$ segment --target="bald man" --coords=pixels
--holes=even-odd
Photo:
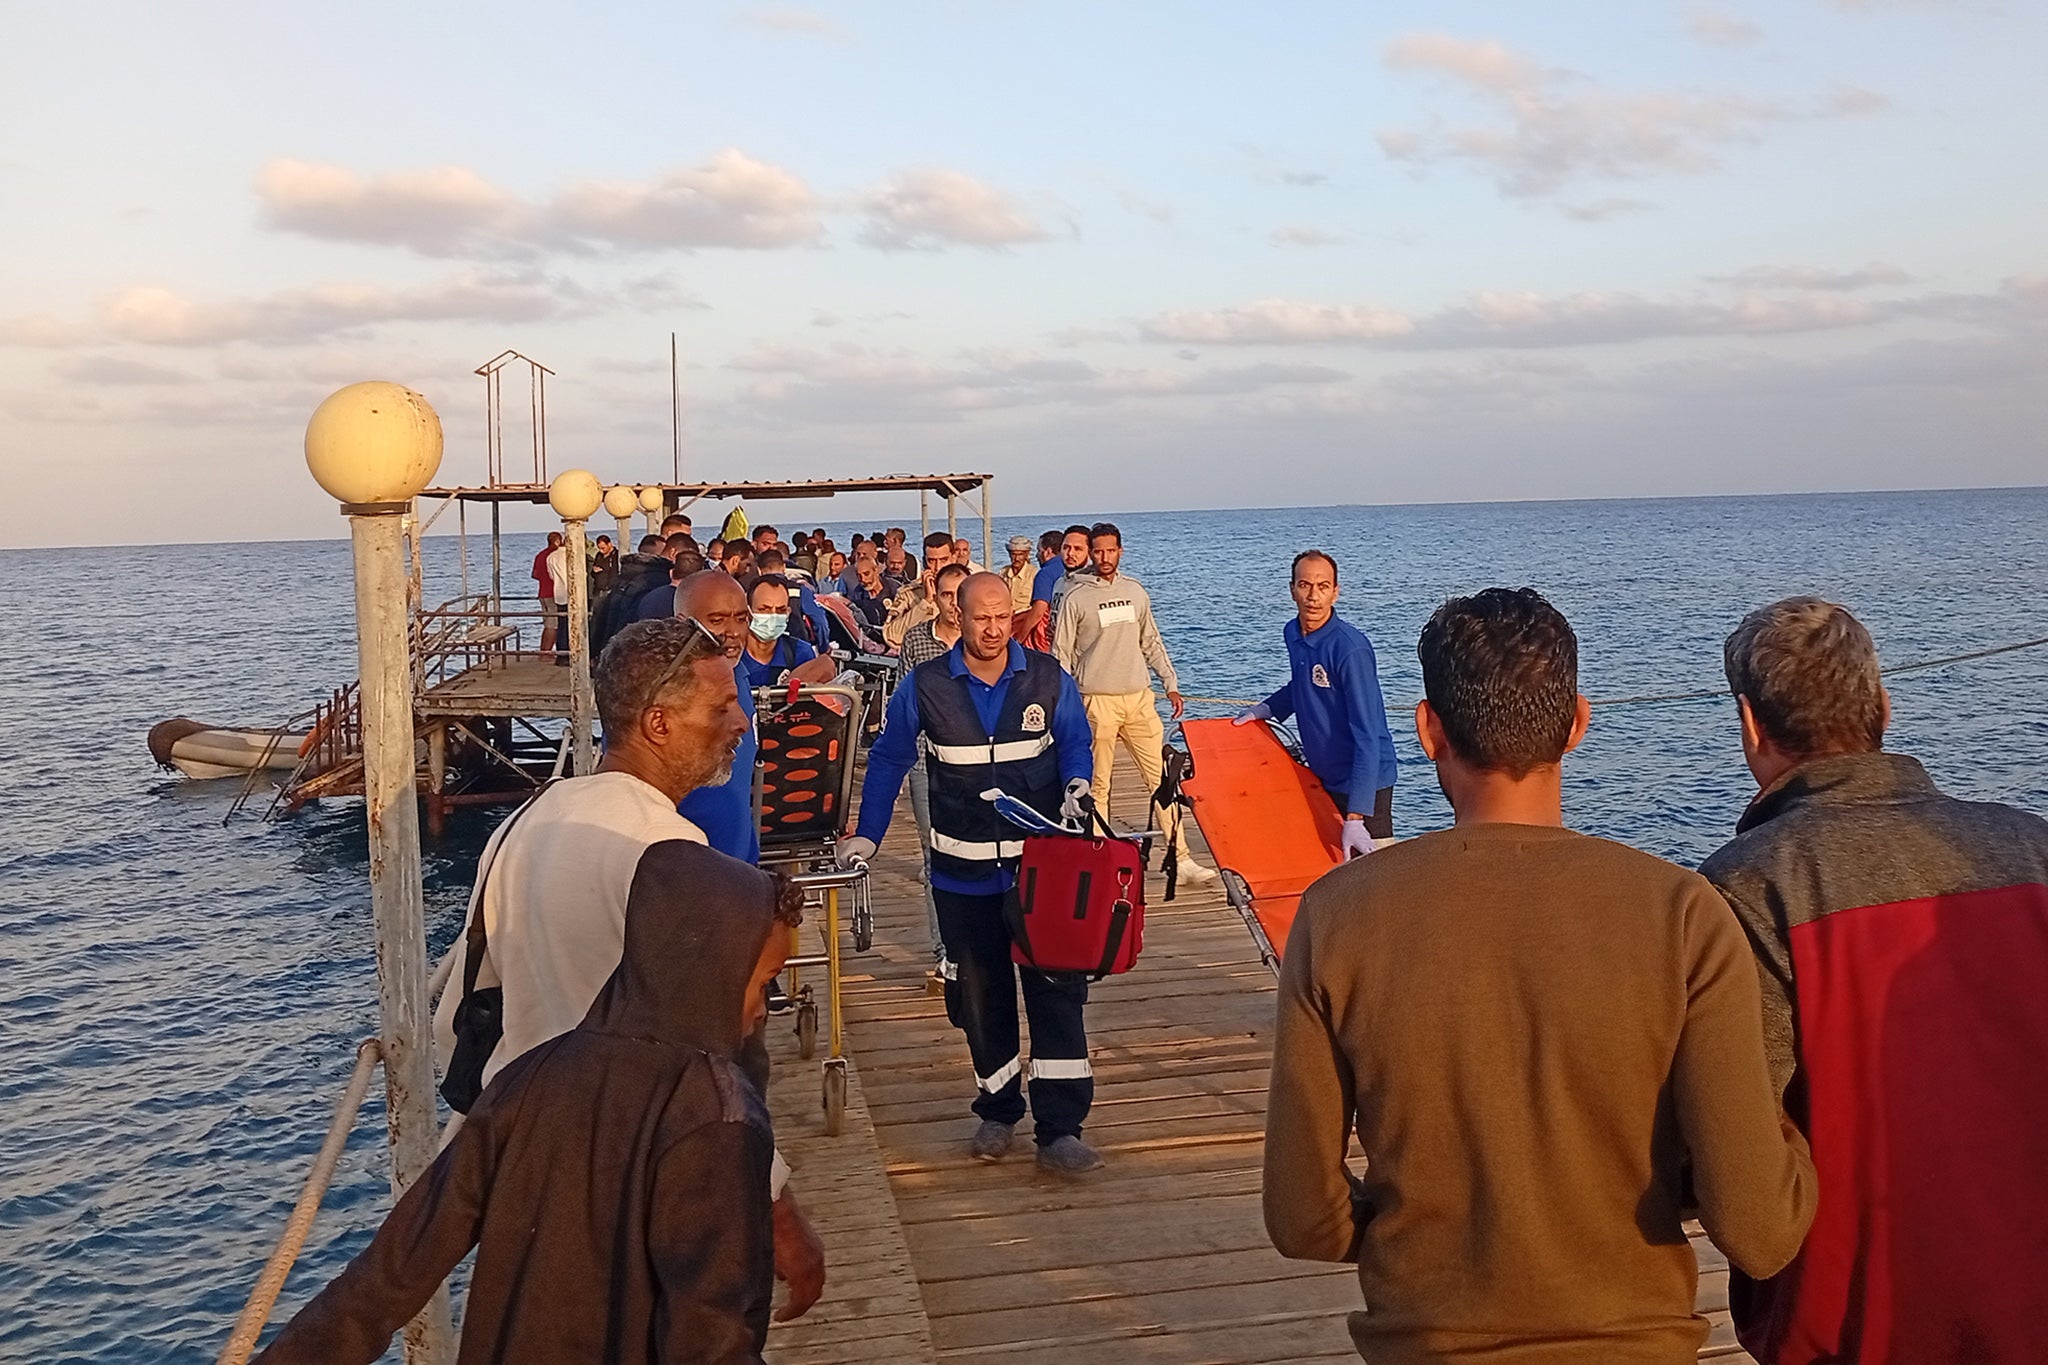
[[[721,640],[733,669],[747,728],[725,781],[715,786],[700,787],[688,794],[678,806],[679,812],[702,830],[711,848],[751,864],[759,864],[759,835],[752,808],[752,790],[758,747],[754,720],[756,709],[751,686],[745,675],[742,660],[751,614],[746,592],[736,580],[721,570],[705,569],[680,581],[675,588],[675,616],[695,618]]]
[[[966,1035],[977,1083],[971,1110],[981,1121],[968,1148],[974,1158],[991,1163],[1006,1155],[1026,1110],[1026,1080],[1040,1169],[1075,1177],[1100,1167],[1103,1159],[1080,1138],[1094,1090],[1083,1016],[1089,988],[1085,976],[1014,967],[1003,900],[1014,883],[1022,836],[980,794],[996,786],[1053,819],[1077,815],[1092,772],[1092,735],[1075,681],[1050,657],[1013,643],[1011,590],[1000,576],[984,572],[967,577],[957,589],[962,637],[949,651],[916,667],[898,684],[889,704],[883,732],[870,751],[856,834],[842,841],[839,858],[845,866],[872,858],[889,825],[898,794],[925,741],[932,845],[930,878],[947,964],[946,1013]],[[1019,984],[1032,1041],[1028,1070],[1022,1058],[1018,1011]]]

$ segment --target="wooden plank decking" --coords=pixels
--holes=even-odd
[[[419,714],[433,716],[480,716],[546,718],[567,718],[570,708],[570,668],[554,664],[553,657],[533,654],[503,654],[469,668],[418,693],[415,704]]]
[[[1098,1089],[1086,1136],[1105,1153],[1107,1169],[1079,1183],[1038,1174],[1027,1147],[996,1167],[966,1157],[973,1083],[965,1045],[923,986],[927,951],[913,822],[904,804],[875,867],[876,941],[872,953],[849,957],[845,986],[849,1051],[856,1061],[853,1112],[840,1139],[817,1138],[818,1071],[779,1042],[773,1100],[780,1139],[832,1258],[827,1297],[799,1329],[777,1328],[769,1358],[780,1363],[887,1360],[990,1361],[1005,1365],[1354,1360],[1344,1316],[1360,1304],[1351,1270],[1283,1260],[1264,1238],[1259,1189],[1273,984],[1239,918],[1216,890],[1186,891],[1168,905],[1151,886],[1144,959],[1138,971],[1095,986],[1087,1014]],[[1703,1358],[1745,1362],[1727,1323],[1725,1259],[1700,1236],[1701,1304],[1715,1325]],[[1135,772],[1119,771],[1119,792],[1136,790]]]

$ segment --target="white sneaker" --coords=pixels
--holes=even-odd
[[[1178,880],[1182,883],[1193,886],[1203,886],[1217,881],[1220,875],[1216,870],[1206,867],[1190,858],[1185,858],[1180,861],[1178,868]]]

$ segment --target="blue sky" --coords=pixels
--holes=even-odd
[[[64,5],[14,16],[0,77],[0,457],[11,476],[0,544],[42,544],[73,533],[79,500],[116,486],[130,511],[106,534],[130,542],[334,534],[336,523],[298,458],[305,417],[334,386],[389,377],[426,392],[448,427],[447,479],[481,477],[482,361],[510,346],[548,362],[551,460],[627,482],[668,468],[668,332],[682,339],[686,472],[702,477],[781,477],[970,467],[995,471],[1003,512],[2042,483],[2048,307],[2043,7],[1916,0],[1779,0],[1779,4],[1097,4],[900,1],[869,5],[659,5],[588,15],[549,6]]]

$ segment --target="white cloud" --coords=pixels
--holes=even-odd
[[[1273,150],[1255,145],[1241,144],[1238,149],[1250,162],[1253,177],[1262,183],[1295,188],[1319,188],[1329,184],[1332,178],[1325,172],[1303,168],[1289,163]]]
[[[464,167],[445,167],[367,176],[341,166],[293,160],[272,161],[259,173],[256,188],[264,219],[273,227],[327,240],[405,248],[426,256],[500,260],[532,259],[547,254],[645,253],[719,248],[764,250],[811,246],[825,240],[827,212],[849,211],[859,216],[858,241],[885,250],[932,249],[961,244],[993,249],[1050,239],[1052,233],[1016,199],[961,172],[935,167],[900,172],[878,187],[830,202],[794,172],[728,147],[697,167],[669,170],[648,178],[576,181],[538,200],[526,200]]]
[[[1366,305],[1328,305],[1270,298],[1221,310],[1190,310],[1165,313],[1144,324],[1143,333],[1150,340],[1203,343],[1289,343],[1376,342],[1411,334],[1416,326],[1414,318],[1397,311]]]
[[[1739,16],[1722,11],[1695,7],[1687,12],[1685,22],[1687,31],[1695,40],[1708,45],[1732,49],[1750,46],[1762,39],[1762,31],[1759,26]]]
[[[1126,401],[1227,399],[1273,391],[1343,384],[1352,377],[1345,371],[1319,364],[1265,362],[1232,366],[1100,368],[1077,359],[1002,348],[965,354],[950,364],[896,350],[881,350],[848,343],[823,349],[783,346],[761,347],[735,358],[727,367],[749,378],[729,407],[737,416],[750,423],[870,423],[957,421],[973,414],[1046,406],[1095,406]]]
[[[1458,126],[1435,121],[1423,128],[1390,128],[1377,135],[1387,156],[1422,167],[1459,160],[1480,166],[1511,197],[1548,197],[1575,183],[1706,171],[1716,166],[1719,148],[1756,142],[1767,128],[1790,121],[1867,113],[1885,106],[1882,97],[1868,91],[1846,90],[1808,107],[1727,94],[1684,91],[1616,91],[1602,88],[1579,74],[1546,66],[1495,41],[1472,41],[1441,33],[1412,33],[1390,42],[1383,57],[1390,69],[1444,75],[1496,109],[1496,122]]]
[[[93,329],[46,314],[33,314],[10,319],[0,319],[0,344],[40,348],[54,348],[88,343],[94,339]]]
[[[741,11],[736,17],[741,24],[767,31],[823,38],[843,44],[852,41],[846,31],[830,17],[810,10],[785,7],[758,7]]]
[[[195,376],[183,370],[126,357],[97,354],[61,360],[50,367],[53,375],[68,382],[87,385],[135,386],[180,385],[195,382]]]
[[[729,148],[697,167],[667,171],[650,179],[572,183],[544,201],[528,202],[464,167],[444,167],[369,177],[339,166],[292,160],[273,160],[259,174],[256,188],[266,221],[274,227],[328,240],[405,247],[427,256],[522,257],[549,251],[633,251],[719,247],[764,249],[814,244],[823,234],[819,200],[798,175]]]
[[[1596,222],[1616,217],[1651,210],[1654,206],[1641,199],[1623,196],[1608,196],[1596,200],[1574,203],[1561,201],[1556,207],[1566,216],[1579,221]]]
[[[668,172],[649,181],[602,181],[571,186],[556,196],[543,210],[544,233],[576,245],[630,249],[695,248],[707,247],[768,248],[808,245],[822,235],[817,200],[805,182],[788,170],[755,159],[735,149],[725,149],[701,167]]]
[[[884,250],[937,249],[952,243],[993,249],[1046,240],[1052,234],[1011,197],[958,171],[930,168],[897,173],[888,183],[858,198],[865,222],[858,235],[863,243]]]
[[[407,247],[431,255],[451,255],[472,249],[487,237],[504,237],[524,211],[518,199],[466,167],[446,166],[367,177],[338,165],[276,158],[260,170],[255,189],[269,225],[325,239]]]
[[[1148,320],[1141,329],[1145,339],[1170,343],[1363,345],[1390,349],[1537,348],[1597,345],[1678,337],[1776,335],[1868,326],[1923,309],[1913,304],[1876,304],[1820,291],[1790,298],[1744,291],[1731,298],[1650,298],[1623,292],[1583,292],[1554,296],[1525,291],[1483,291],[1459,303],[1421,316],[1365,304],[1326,304],[1274,298],[1222,309],[1173,311]]]
[[[1852,291],[1875,287],[1910,283],[1913,277],[1896,264],[1875,261],[1849,270],[1806,266],[1759,265],[1729,274],[1705,276],[1709,282],[1726,284],[1741,288],[1796,290]]]
[[[531,270],[466,272],[421,284],[397,287],[363,283],[328,283],[249,296],[203,299],[154,285],[128,287],[101,298],[91,323],[66,323],[40,316],[0,322],[0,342],[46,347],[104,341],[173,346],[205,346],[237,341],[299,342],[381,324],[444,321],[532,322],[569,318],[638,303]]]
[[[1352,240],[1349,236],[1312,225],[1304,224],[1287,224],[1271,229],[1267,239],[1274,245],[1312,248],[1344,245]]]

